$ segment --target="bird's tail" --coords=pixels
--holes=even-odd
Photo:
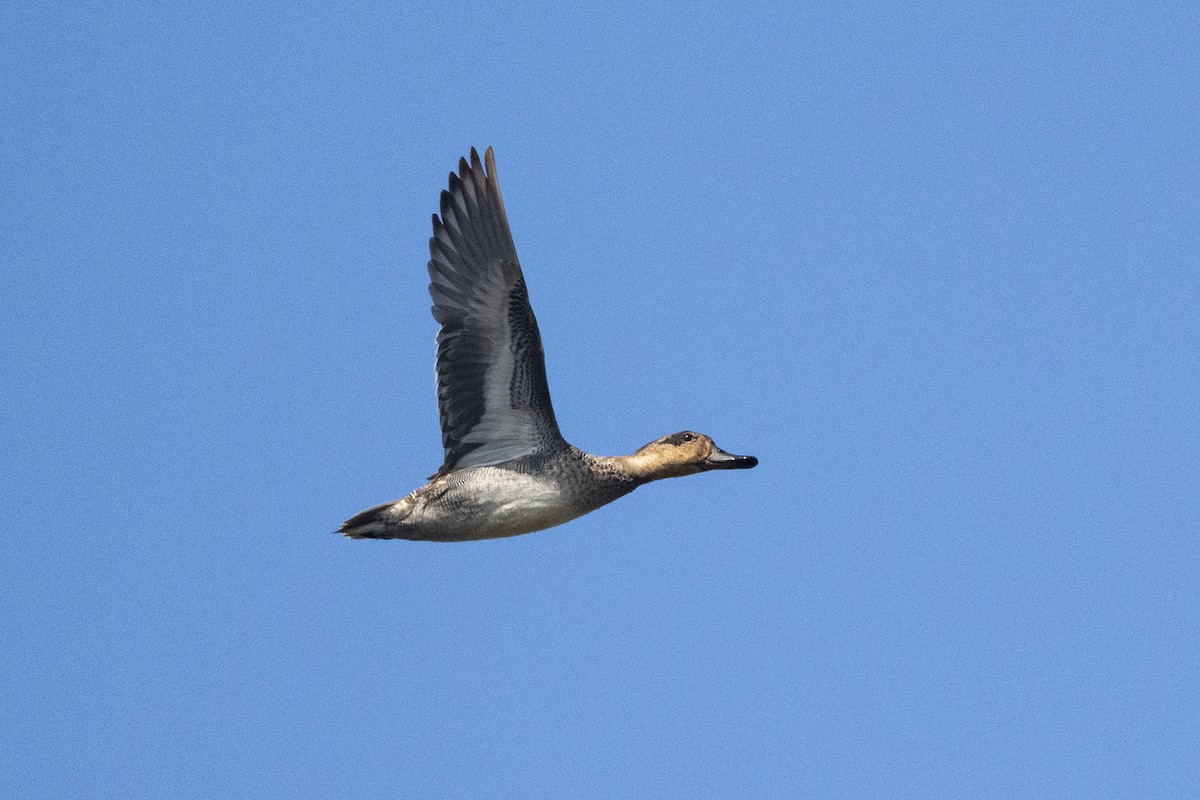
[[[406,497],[404,500],[389,502],[367,509],[353,516],[342,524],[338,532],[352,539],[375,538],[405,538],[399,525],[410,510],[411,503]]]

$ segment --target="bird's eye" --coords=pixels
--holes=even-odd
[[[682,442],[689,442],[693,441],[694,437],[691,433],[685,433],[682,437]]]

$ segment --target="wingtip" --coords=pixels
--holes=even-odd
[[[477,147],[471,146],[469,153],[469,162],[467,157],[460,157],[458,167],[457,175],[452,172],[449,177],[449,181],[465,180],[468,173],[475,172],[486,178],[494,178],[496,169],[494,151],[492,146],[488,145],[485,149],[483,158],[481,160]]]

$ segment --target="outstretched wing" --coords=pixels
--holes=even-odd
[[[434,317],[440,325],[436,366],[438,396],[445,460],[437,475],[469,467],[487,465],[566,446],[557,426],[549,396],[542,345],[511,236],[498,185],[493,152],[490,146],[485,152],[486,172],[474,147],[470,163],[460,158],[458,174],[450,173],[448,190],[441,193],[441,216],[434,215],[428,267]]]

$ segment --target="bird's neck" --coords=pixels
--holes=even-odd
[[[681,464],[664,460],[656,454],[639,452],[629,455],[607,456],[592,456],[602,473],[612,473],[639,485],[661,479],[688,474]]]

